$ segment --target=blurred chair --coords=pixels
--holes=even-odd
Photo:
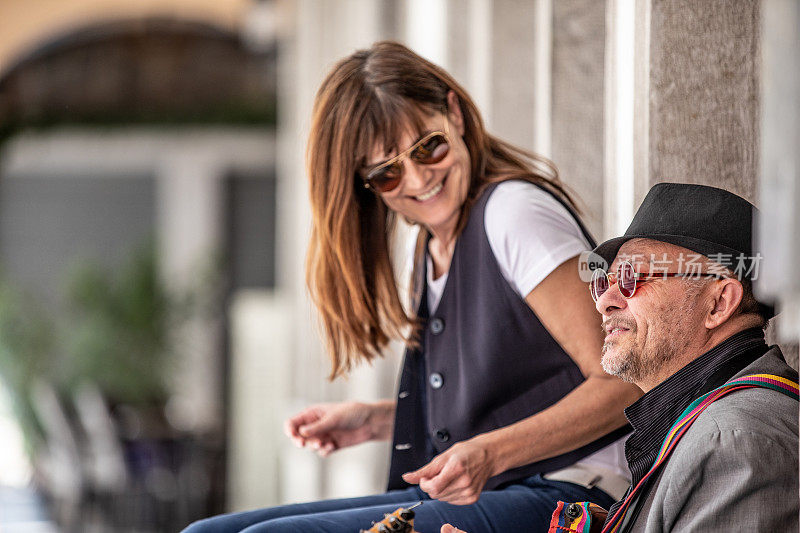
[[[35,467],[42,481],[45,495],[51,501],[57,522],[67,531],[77,531],[81,517],[81,505],[84,499],[85,479],[83,475],[81,458],[78,443],[66,412],[52,385],[42,380],[37,380],[33,385],[31,395],[33,408],[45,434],[44,449],[36,452]]]
[[[89,503],[98,521],[113,526],[115,531],[126,524],[128,518],[134,511],[125,456],[116,426],[106,401],[96,384],[89,382],[83,382],[74,393],[73,402],[78,421],[82,430],[83,442],[81,457],[86,478]]]
[[[51,506],[55,520],[64,531],[164,532],[177,530],[191,521],[209,514],[206,504],[209,491],[209,452],[201,440],[193,436],[179,434],[171,428],[148,419],[154,416],[128,406],[119,406],[113,412],[97,384],[85,381],[75,390],[70,405],[62,400],[49,382],[37,381],[32,389],[32,404],[44,432],[44,444],[36,456],[35,464],[41,490]]]
[[[88,477],[93,487],[103,492],[119,493],[124,491],[128,478],[126,469],[124,453],[118,437],[114,422],[107,405],[98,387],[94,383],[83,382],[77,390],[74,396],[74,406],[86,440],[84,451],[84,456]]]

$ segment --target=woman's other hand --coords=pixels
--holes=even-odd
[[[445,524],[440,528],[440,533],[468,533],[455,527],[449,524]]]
[[[395,406],[395,402],[384,401],[373,403],[349,402],[318,404],[310,406],[284,422],[284,431],[298,447],[309,447],[317,451],[319,455],[326,456],[335,450],[373,440],[386,440],[391,439]]]
[[[416,484],[432,498],[456,505],[467,505],[477,502],[488,478],[496,474],[492,455],[481,436],[455,444],[418,470],[404,474],[403,478],[407,483]]]

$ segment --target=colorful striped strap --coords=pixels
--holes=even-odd
[[[606,524],[602,531],[606,533],[618,533],[626,513],[639,491],[651,476],[660,469],[681,438],[696,419],[711,403],[736,390],[757,387],[773,389],[798,401],[798,383],[776,375],[764,374],[754,374],[741,377],[730,381],[698,398],[687,407],[668,432],[657,457],[652,467],[642,479],[630,492],[611,519]]]

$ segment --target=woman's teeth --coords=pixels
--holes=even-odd
[[[425,201],[431,198],[437,194],[441,191],[443,187],[443,183],[441,182],[435,186],[427,192],[422,194],[414,197],[419,201]]]

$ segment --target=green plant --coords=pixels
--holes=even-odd
[[[31,452],[42,433],[31,406],[31,387],[38,378],[46,381],[67,399],[84,380],[94,383],[111,403],[146,408],[162,408],[169,395],[167,378],[173,369],[172,364],[179,349],[174,340],[176,331],[191,318],[204,315],[214,308],[218,260],[210,261],[211,267],[197,274],[192,288],[181,291],[170,290],[159,276],[155,246],[151,243],[136,248],[124,266],[114,270],[100,267],[97,263],[84,261],[72,270],[66,286],[63,310],[56,312],[38,303],[34,297],[14,289],[0,275],[0,379],[9,390],[14,410]]]
[[[85,263],[74,271],[67,292],[67,312],[59,332],[59,343],[63,350],[60,389],[71,390],[83,380],[89,380],[97,384],[106,396],[116,402],[135,404],[163,402],[167,394],[165,378],[168,361],[171,351],[169,332],[170,322],[176,311],[172,300],[158,277],[155,254],[151,245],[135,251],[130,262],[115,276],[111,271],[102,269],[95,264]]]

